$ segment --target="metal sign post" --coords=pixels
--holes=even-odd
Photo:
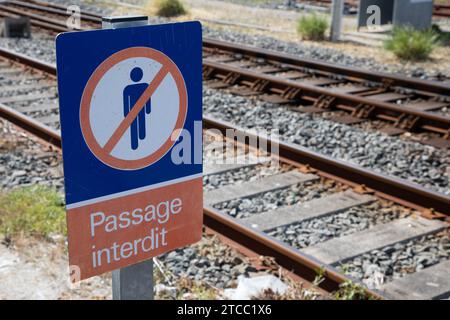
[[[332,18],[330,34],[330,40],[333,41],[338,41],[340,37],[342,26],[342,19],[344,7],[344,0],[333,0],[332,7],[332,13],[331,11]]]
[[[153,262],[151,259],[146,261],[116,270],[112,271],[112,292],[113,300],[153,300]]]
[[[112,294],[113,300],[153,300],[153,260],[151,259],[137,264],[112,271]],[[102,17],[102,29],[114,29],[140,26],[148,24],[148,16],[124,16],[122,17]]]

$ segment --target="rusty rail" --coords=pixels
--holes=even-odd
[[[33,58],[16,52],[14,51],[3,48],[0,47],[0,56],[1,56],[9,60],[23,64],[45,73],[56,77],[57,73],[56,72],[56,67],[52,64]]]
[[[339,289],[341,284],[352,279],[341,274],[331,266],[324,265],[315,259],[311,257],[301,253],[297,250],[286,245],[271,237],[242,224],[238,221],[210,207],[203,208],[204,216],[204,225],[211,230],[223,236],[261,256],[269,256],[275,258],[277,264],[296,276],[308,282],[312,283],[315,279],[319,270],[323,271],[323,280],[318,286],[318,288],[327,292],[332,292]],[[61,148],[61,137],[60,133],[6,106],[0,104],[0,117],[4,118],[21,128],[44,140],[59,149]],[[384,298],[376,292],[368,289],[365,289],[368,296],[377,299]],[[211,125],[211,120],[207,123]]]
[[[295,163],[304,164],[326,173],[343,181],[348,181],[354,184],[360,185],[364,185],[378,192],[385,197],[419,209],[433,209],[450,216],[450,198],[440,193],[428,190],[418,185],[396,178],[388,176],[354,165],[317,153],[297,145],[280,141],[275,141],[279,147],[279,153],[280,157],[290,160]],[[237,136],[241,136],[256,137],[253,133],[237,127],[227,122],[214,119],[207,117],[203,117],[204,127],[218,129],[225,135],[227,129],[231,129],[235,130]],[[261,137],[257,137],[262,143],[267,142],[268,149],[275,142]]]
[[[248,69],[238,68],[226,64],[203,60],[204,71],[208,79],[214,79],[223,80],[229,77],[233,79],[232,85],[238,84],[249,86],[259,80],[265,81],[264,93],[280,94],[293,92],[297,92],[289,98],[293,100],[298,99],[298,100],[305,99],[305,96],[313,100],[317,100],[322,96],[332,97],[329,107],[336,107],[346,111],[345,106],[351,106],[355,108],[361,106],[371,106],[377,108],[372,113],[372,117],[376,117],[385,120],[396,121],[404,114],[417,118],[414,124],[416,128],[441,134],[447,134],[450,127],[450,118],[431,113],[404,107],[394,104],[387,103],[364,97],[342,93],[311,85],[285,79],[267,74],[262,74]],[[233,78],[229,75],[235,75]]]
[[[422,208],[432,208],[450,216],[450,199],[444,195],[429,191],[419,186],[397,179],[385,176],[360,167],[348,164],[319,154],[289,143],[279,142],[280,156],[297,163],[307,164],[316,169],[345,181],[350,181],[356,184],[363,184],[379,193],[408,204]],[[262,233],[240,224],[238,221],[211,208],[204,208],[204,225],[235,240],[259,254],[275,257],[277,262],[283,267],[309,281],[313,281],[316,275],[317,270],[321,269],[325,271],[325,280],[321,283],[320,287],[329,291],[336,290],[340,284],[349,279],[328,266],[323,266],[320,262],[293,249]],[[16,111],[4,105],[0,105],[0,115],[8,120],[59,148],[61,147],[61,138],[59,133]],[[56,75],[56,69],[53,65],[40,62],[23,55],[14,55],[6,50],[1,50],[0,55],[31,66],[52,75]],[[221,130],[232,129],[243,134],[244,130],[222,121],[205,117],[204,122],[205,128],[213,128]],[[318,94],[324,93],[315,87],[309,86],[302,86],[301,90]],[[335,98],[360,103],[353,98],[340,94]],[[443,120],[439,117],[432,117],[428,120],[438,123]],[[377,293],[367,290],[368,294],[374,297],[379,297]],[[256,75],[250,71],[244,76],[252,77]],[[390,109],[381,103],[378,108]],[[269,148],[273,141],[267,141]],[[288,81],[284,84],[292,85],[292,82]],[[444,121],[444,125],[448,125],[448,121]],[[226,69],[228,73],[233,69]],[[420,112],[415,114],[422,116]],[[251,135],[247,131],[245,135]]]
[[[356,114],[361,118],[374,118],[393,123],[397,128],[411,131],[418,130],[436,133],[444,137],[441,144],[445,146],[445,141],[448,137],[450,130],[450,118],[443,116],[391,103],[378,101],[367,97],[350,94],[339,93],[319,86],[313,86],[271,75],[252,71],[244,68],[231,67],[225,64],[212,62],[205,59],[204,65],[207,70],[206,75],[210,77],[218,76],[220,80],[232,75],[235,83],[251,86],[259,81],[268,82],[264,86],[263,92],[282,96],[286,95],[293,103],[297,100],[325,105],[324,109],[338,109],[352,114]],[[295,56],[247,46],[209,39],[204,39],[204,48],[211,48],[233,53],[239,53],[246,56],[256,58],[262,58],[268,61],[292,66],[296,68],[309,68],[317,71],[341,75],[353,80],[377,82],[381,85],[387,83],[391,86],[398,86],[421,91],[434,95],[439,94],[448,98],[450,94],[450,84],[436,81],[427,81],[377,72],[368,72],[361,69],[345,67],[308,59],[301,59]],[[65,23],[16,8],[10,8],[6,5],[0,5],[0,9],[29,16],[33,23],[54,25],[58,32],[62,29],[66,28]],[[55,5],[46,6],[41,2],[32,0],[32,3],[23,5],[35,9],[55,11],[62,15],[69,15]],[[88,21],[100,24],[101,17],[94,14],[84,14],[84,16],[89,17]],[[21,4],[21,1],[8,1],[12,4]],[[326,96],[325,102],[320,102]]]
[[[346,76],[366,81],[371,81],[380,83],[387,82],[392,86],[406,87],[410,89],[421,90],[450,97],[450,84],[442,82],[417,79],[379,72],[365,70],[353,67],[349,67],[310,59],[302,58],[289,54],[281,53],[264,49],[212,39],[204,38],[203,44],[205,48],[217,49],[229,52],[257,58],[262,58],[271,61],[283,64],[288,64],[297,67],[301,67],[313,69]]]

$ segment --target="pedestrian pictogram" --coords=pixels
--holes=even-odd
[[[139,83],[143,77],[143,70],[139,67],[134,67],[130,73],[130,79],[136,84],[131,84],[126,87],[123,92],[123,99],[124,117],[126,117],[132,109],[134,105],[142,94],[143,94],[149,85],[145,83]],[[137,118],[132,123],[130,127],[131,149],[136,150],[139,145],[139,140],[144,140],[146,137],[146,115],[150,114],[151,110],[151,96],[145,103],[143,108],[140,111]]]
[[[60,34],[56,40],[59,99],[65,182],[70,270],[78,270],[71,280],[75,281],[135,264],[179,247],[196,242],[201,238],[203,205],[202,174],[202,44],[201,27],[198,22],[180,23]]]

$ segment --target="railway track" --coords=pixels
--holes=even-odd
[[[290,109],[303,113],[311,113],[323,115],[333,121],[349,125],[361,126],[368,124],[369,128],[380,131],[388,135],[399,135],[409,132],[414,133],[422,143],[445,149],[450,148],[450,119],[448,109],[450,105],[450,83],[446,81],[428,81],[347,67],[301,58],[291,55],[204,38],[204,64],[203,75],[208,87],[228,90],[235,94],[245,96],[256,96],[261,99],[276,104],[286,104]],[[0,6],[0,15],[15,15],[28,16],[36,27],[57,32],[68,31],[65,21],[67,14],[62,6],[34,1],[24,3],[20,1],[9,1]],[[81,30],[97,28],[101,25],[101,17],[94,14],[83,13]]]
[[[315,278],[319,269],[324,270],[324,280],[319,287],[328,292],[335,290],[349,279],[338,270],[344,264],[362,255],[375,250],[417,240],[430,234],[439,240],[449,227],[445,220],[450,212],[450,198],[407,183],[329,158],[296,146],[278,141],[279,147],[280,168],[268,174],[256,173],[266,170],[267,160],[259,160],[255,163],[238,163],[222,165],[207,161],[205,165],[205,176],[208,180],[249,170],[258,180],[236,183],[220,183],[205,189],[204,223],[208,229],[220,234],[241,251],[256,257],[261,255],[273,257],[277,263],[297,277],[312,282]],[[55,81],[56,70],[54,66],[3,50],[1,54],[0,71],[2,85],[0,111],[1,116],[59,148],[61,144],[56,100]],[[407,273],[402,278],[390,281],[381,287],[381,292],[368,290],[368,294],[378,297],[385,295],[389,297],[411,297],[411,292],[418,293],[417,288],[411,288],[412,283],[426,285],[431,273],[444,277],[442,284],[445,288],[428,288],[427,292],[419,292],[425,299],[440,296],[450,291],[450,286],[445,279],[448,261],[444,260],[422,271],[423,277],[416,278],[419,273]],[[320,237],[319,241],[314,241],[301,245],[292,239],[284,239],[293,232],[289,228],[301,228],[306,223],[331,219],[330,223],[339,225],[340,215],[359,208],[357,216],[368,224],[365,228],[339,226],[336,236]],[[276,192],[291,192],[298,189],[299,202],[287,205],[283,203],[271,209],[264,206],[260,212],[235,211],[235,203],[254,201]],[[228,129],[236,130],[237,134],[252,135],[241,128],[210,118],[204,118],[205,129],[211,128],[224,132]],[[382,212],[396,206],[401,206],[403,214],[386,214]],[[312,196],[308,191],[304,194],[302,190],[322,190],[319,196]],[[244,156],[246,147],[239,146],[242,152],[238,157]],[[268,140],[269,151],[275,141]],[[320,234],[327,230],[315,230]],[[17,94],[6,94],[12,91]]]
[[[257,257],[261,255],[273,257],[278,264],[290,272],[293,277],[313,282],[319,269],[323,270],[324,280],[319,287],[328,292],[336,290],[348,279],[341,268],[348,263],[355,266],[354,260],[378,250],[387,250],[406,243],[414,243],[425,237],[433,237],[439,241],[447,236],[450,198],[406,182],[338,161],[285,142],[267,140],[269,148],[274,144],[279,144],[280,170],[264,173],[269,162],[263,159],[253,163],[236,163],[228,165],[205,162],[205,180],[234,181],[233,175],[250,170],[257,180],[205,184],[204,224],[207,228],[219,234],[243,252]],[[2,49],[0,65],[0,112],[1,116],[59,148],[61,144],[55,79],[56,71],[54,66]],[[443,256],[439,261],[418,272],[404,271],[403,277],[396,279],[389,278],[379,291],[366,290],[373,297],[414,298],[414,293],[423,298],[446,298],[450,291],[448,280],[448,260]],[[205,129],[214,129],[224,132],[228,129],[247,136],[252,134],[231,124],[206,117],[204,121]],[[364,227],[346,226],[340,220],[343,215],[353,215],[368,225]],[[306,227],[314,229],[308,223],[318,223],[314,234],[319,240],[298,240]],[[281,201],[260,206],[252,204],[272,196]],[[253,208],[260,207],[256,211],[241,209],[250,200]],[[296,194],[296,201],[288,202],[285,192]],[[224,48],[214,48],[211,57],[217,56],[217,52],[231,50]],[[327,234],[327,227],[338,230],[335,234]],[[401,215],[389,210],[400,207]],[[237,157],[245,155],[246,147],[241,145],[242,153]],[[423,91],[425,87],[416,87],[417,91]],[[429,286],[436,281],[440,286]],[[225,141],[233,146],[235,141]],[[233,55],[241,54],[233,50]],[[450,247],[443,248],[450,252]],[[354,74],[348,77],[358,77]]]

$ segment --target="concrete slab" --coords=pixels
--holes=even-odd
[[[332,195],[287,207],[282,208],[253,216],[242,220],[246,224],[258,230],[269,230],[280,226],[292,224],[341,212],[352,207],[368,203],[374,201],[376,198],[372,196],[358,194],[351,190],[340,192]]]
[[[382,294],[391,299],[412,300],[419,300],[434,299],[444,295],[450,293],[450,260],[445,261],[415,273],[407,275],[384,285],[381,289]]]
[[[350,259],[367,252],[400,242],[408,241],[421,236],[444,229],[446,225],[443,221],[431,220],[420,217],[410,217],[375,226],[372,228],[349,235],[327,241],[311,247],[306,248],[300,251],[316,258],[326,264],[336,264]]]
[[[203,168],[203,175],[210,175],[222,173],[247,167],[255,166],[256,165],[266,163],[270,161],[270,158],[258,158],[251,156],[240,155],[240,156],[233,158],[234,163],[225,163],[221,164],[209,163],[204,163]],[[223,161],[222,159],[219,159]]]
[[[231,185],[207,192],[204,195],[204,201],[205,205],[211,205],[222,202],[228,201],[234,199],[252,196],[269,191],[279,189],[300,183],[313,180],[318,179],[318,176],[311,174],[303,174],[295,170],[275,175],[256,180],[235,185]]]
[[[55,98],[57,94],[49,92],[43,92],[45,93],[41,93],[30,95],[17,95],[6,97],[0,98],[0,103],[8,104],[9,103],[22,102],[36,100],[50,98]]]

